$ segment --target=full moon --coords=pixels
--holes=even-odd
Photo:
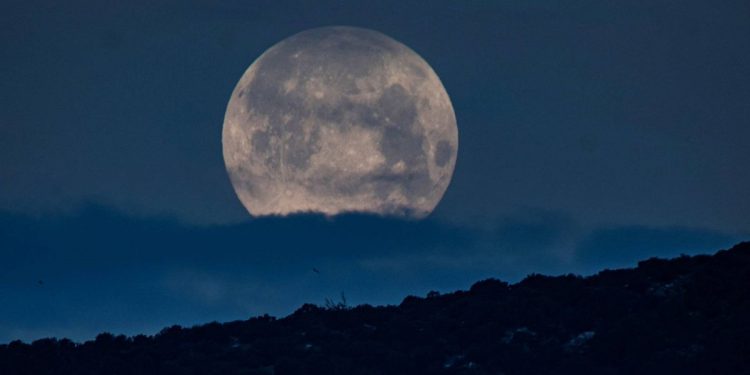
[[[349,212],[361,212],[422,218],[432,212],[448,187],[455,165],[458,146],[458,132],[452,104],[438,76],[422,58],[408,47],[379,32],[354,27],[324,27],[301,32],[274,45],[253,62],[240,79],[231,95],[225,115],[222,139],[225,165],[237,195],[250,214],[256,216],[311,212],[333,215]]]

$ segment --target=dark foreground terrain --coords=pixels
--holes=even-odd
[[[0,374],[399,374],[750,374],[750,242],[711,255],[644,260],[635,269],[605,270],[592,277],[531,275],[517,285],[491,279],[475,283],[470,290],[441,295],[430,293],[426,298],[408,297],[398,306],[376,307],[368,306],[348,307],[341,303],[320,307],[306,304],[287,318],[260,317],[229,323],[212,323],[191,328],[169,327],[154,336],[125,337],[102,334],[93,341],[77,344],[65,339],[42,339],[29,344],[15,342],[0,346]]]

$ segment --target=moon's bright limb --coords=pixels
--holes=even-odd
[[[454,169],[458,145],[458,133],[452,104],[440,80],[428,64],[410,48],[378,32],[353,27],[326,27],[305,31],[285,39],[262,54],[245,72],[232,93],[225,116],[223,131],[223,154],[227,170],[237,195],[252,215],[282,215],[297,212],[318,212],[330,215],[346,212],[366,212],[424,217],[435,208],[448,186]]]

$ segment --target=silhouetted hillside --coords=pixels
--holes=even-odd
[[[327,308],[305,304],[293,314],[280,320],[267,316],[223,324],[215,323],[190,328],[170,327],[156,335],[128,337],[102,334],[94,340],[79,345],[67,340],[44,339],[28,344],[16,342],[0,346],[0,374],[419,374],[750,374],[750,243],[744,243],[710,256],[685,256],[671,260],[651,259],[639,263],[636,269],[606,270],[592,277],[531,275],[514,286],[494,279],[477,282],[470,290],[441,295],[431,292],[426,298],[408,297],[398,306],[374,307],[330,304]]]

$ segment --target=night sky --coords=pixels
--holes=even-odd
[[[591,274],[602,268],[632,266],[641,258],[710,252],[750,237],[750,37],[750,3],[745,0],[705,1],[587,1],[389,2],[171,1],[4,1],[0,5],[0,343],[52,336],[88,339],[103,331],[129,334],[158,332],[162,327],[241,319],[265,313],[284,317],[305,302],[321,304],[344,293],[348,303],[395,304],[407,295],[460,289],[488,276],[516,282],[528,274]],[[251,219],[234,193],[222,160],[221,132],[225,108],[235,84],[252,61],[276,42],[311,27],[345,25],[375,29],[411,47],[434,68],[451,98],[459,127],[459,151],[453,179],[436,211],[424,221],[354,215],[331,218],[308,215],[280,218]]]

